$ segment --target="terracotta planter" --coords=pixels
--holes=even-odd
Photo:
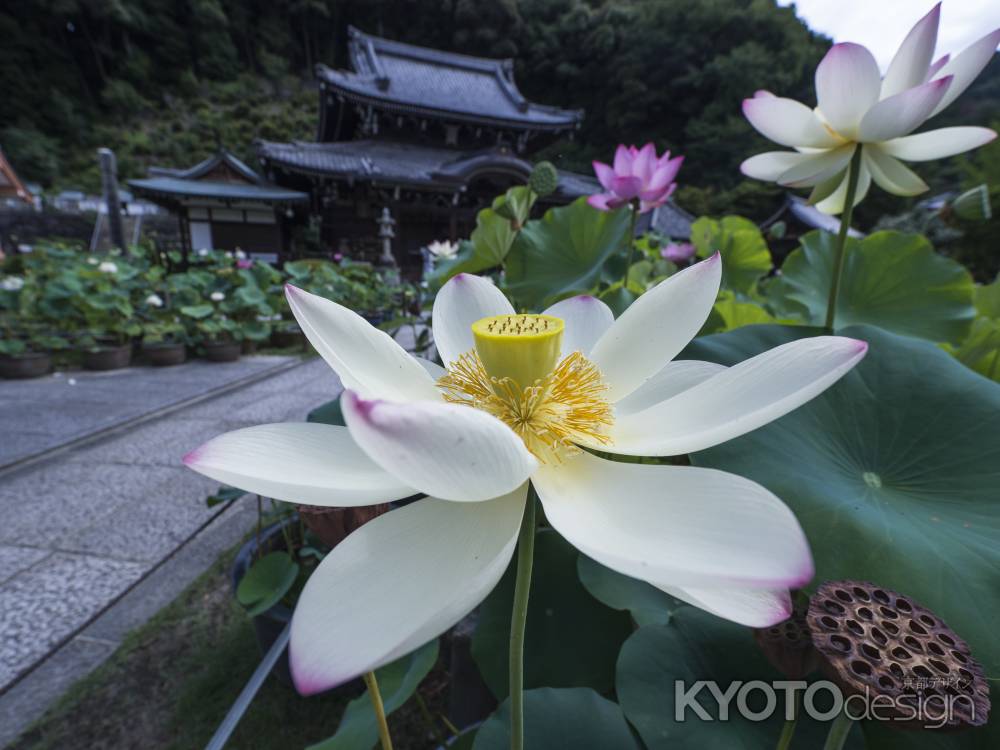
[[[0,377],[12,379],[24,379],[37,377],[49,373],[52,367],[52,359],[49,353],[27,352],[17,356],[0,356]]]
[[[186,349],[184,344],[157,344],[153,345],[144,345],[143,351],[149,364],[155,367],[171,366],[183,363],[186,358]]]
[[[128,366],[131,360],[132,348],[129,344],[120,346],[106,347],[83,351],[83,365],[85,369],[102,371],[120,369]]]
[[[237,341],[231,341],[229,342],[207,342],[204,344],[205,358],[210,361],[217,362],[232,362],[238,360],[241,354],[241,343]]]
[[[272,332],[271,337],[271,342],[274,347],[279,348],[304,348],[306,342],[306,338],[300,329],[277,329]]]
[[[258,346],[258,342],[248,339],[243,339],[241,350],[243,355],[252,355],[256,353]]]
[[[297,506],[299,516],[308,528],[328,547],[333,548],[349,534],[365,523],[386,512],[391,508],[387,503],[373,506],[351,507],[323,507],[303,505]]]

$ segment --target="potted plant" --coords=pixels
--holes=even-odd
[[[181,314],[187,318],[189,329],[195,341],[199,342],[203,348],[206,359],[215,362],[229,362],[237,360],[241,353],[241,332],[239,324],[230,318],[218,308],[218,304],[226,300],[223,292],[216,291],[210,294],[209,301],[194,305],[186,305],[180,308]]]
[[[80,292],[72,297],[71,303],[77,317],[77,325],[83,333],[79,341],[83,354],[84,368],[95,370],[119,369],[130,364],[132,349],[131,340],[143,332],[130,299],[132,288],[139,273],[121,256],[109,256],[104,261],[79,263],[68,272],[75,275],[76,286],[80,287]]]
[[[15,379],[33,378],[46,374],[52,370],[52,351],[67,349],[68,343],[64,338],[51,332],[40,330],[17,330],[12,327],[5,329],[3,337],[0,341],[0,377]]]
[[[275,287],[280,295],[282,290],[280,273],[267,264],[239,259],[236,274],[236,281],[238,285],[224,305],[227,314],[239,325],[242,338],[242,350],[244,354],[253,354],[260,343],[269,339],[272,333],[273,321],[276,311],[272,303],[275,297],[274,291]]]

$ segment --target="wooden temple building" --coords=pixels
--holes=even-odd
[[[305,220],[309,198],[308,194],[267,183],[262,176],[226,150],[220,150],[217,154],[188,169],[150,168],[148,178],[132,180],[128,183],[135,194],[167,208],[178,217],[182,250],[185,254],[203,249],[234,250],[238,249],[272,262],[291,252],[291,227]]]
[[[422,248],[435,240],[468,238],[479,212],[512,185],[524,184],[534,167],[530,157],[541,148],[572,135],[581,125],[584,113],[530,102],[517,90],[511,60],[495,60],[430,49],[373,36],[351,27],[348,34],[350,71],[317,65],[320,103],[316,142],[257,142],[262,176],[225,151],[187,170],[152,168],[148,179],[129,181],[133,191],[179,214],[184,248],[242,249],[249,252],[277,253],[280,259],[315,253],[379,262],[384,259],[386,227],[391,225],[393,261],[414,278],[424,266]],[[562,204],[602,190],[594,177],[561,171],[556,192],[542,199],[540,208]],[[670,203],[644,217],[645,225],[676,239],[688,237],[692,218]],[[319,247],[293,244],[291,229],[309,220],[318,228]]]
[[[538,149],[573,134],[580,126],[584,113],[528,102],[513,81],[513,61],[480,58],[425,48],[373,36],[351,27],[349,31],[349,70],[337,70],[318,64],[320,111],[316,142],[258,142],[258,154],[266,176],[280,186],[311,194],[312,211],[320,220],[320,239],[327,251],[375,261],[381,253],[377,221],[386,208],[395,223],[392,249],[398,264],[411,273],[422,266],[421,248],[435,240],[466,238],[475,226],[476,213],[511,186],[525,183],[533,167],[530,157]],[[563,204],[601,190],[594,178],[562,171],[557,191],[541,204]],[[691,225],[683,215],[680,224]]]

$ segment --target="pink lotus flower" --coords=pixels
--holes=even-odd
[[[687,261],[693,257],[695,253],[695,248],[693,244],[689,243],[671,243],[661,249],[661,257],[669,261],[676,263]]]
[[[253,261],[246,259],[240,259],[236,261],[237,268],[242,269],[250,269],[253,265]]]
[[[615,154],[613,167],[598,161],[592,163],[597,177],[606,192],[590,196],[587,203],[604,212],[638,200],[640,214],[664,204],[676,187],[674,180],[685,157],[679,156],[671,159],[669,150],[657,158],[654,144],[650,142],[641,149],[631,146],[619,145]]]

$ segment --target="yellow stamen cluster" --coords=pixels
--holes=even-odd
[[[581,452],[575,443],[583,439],[596,440],[604,444],[611,442],[605,432],[613,423],[612,409],[604,395],[607,388],[597,367],[579,352],[568,355],[546,376],[523,388],[511,378],[490,377],[477,352],[470,351],[451,364],[447,374],[437,381],[447,401],[471,406],[487,412],[501,420],[520,436],[529,450],[543,463],[558,463],[565,456]]]

